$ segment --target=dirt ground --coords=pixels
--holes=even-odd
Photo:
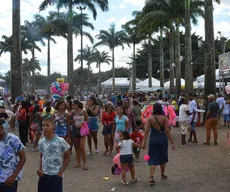
[[[219,130],[219,145],[217,146],[212,145],[208,146],[204,146],[203,143],[205,140],[205,129],[202,127],[197,128],[199,144],[191,144],[186,148],[182,148],[180,145],[180,137],[177,133],[179,129],[177,128],[172,128],[172,136],[176,145],[176,150],[173,152],[169,146],[169,162],[167,165],[166,174],[168,177],[168,181],[160,181],[160,171],[158,167],[155,176],[156,186],[150,187],[148,182],[149,178],[149,169],[146,162],[144,162],[143,157],[146,152],[142,150],[141,158],[141,162],[135,163],[136,175],[138,182],[137,184],[130,184],[124,188],[121,183],[121,176],[112,176],[110,170],[110,169],[113,164],[112,158],[107,156],[103,156],[103,152],[104,148],[103,143],[103,139],[100,129],[99,136],[99,144],[100,154],[94,154],[88,158],[88,166],[89,170],[85,171],[81,168],[72,168],[76,162],[75,156],[73,153],[71,161],[64,175],[64,192],[109,192],[114,187],[115,191],[124,192],[148,192],[152,191],[161,192],[165,191],[178,192],[229,192],[230,171],[230,167],[229,163],[230,159],[230,147],[227,143],[226,136],[229,129],[221,127]],[[26,149],[27,161],[23,171],[24,176],[22,181],[19,184],[19,192],[36,192],[38,179],[36,172],[39,164],[39,153],[30,151],[33,146],[29,145]],[[102,177],[110,177],[110,181],[103,181]],[[128,174],[128,179],[130,179],[130,175]]]

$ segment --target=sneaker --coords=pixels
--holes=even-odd
[[[88,152],[87,155],[90,156],[93,154],[90,152]]]
[[[188,147],[188,145],[186,143],[185,145],[181,145],[181,147]]]
[[[192,142],[192,139],[190,139],[186,142]]]
[[[99,150],[95,150],[96,154],[100,153],[99,152]]]
[[[210,143],[204,142],[206,143],[202,143],[205,145],[210,145]]]

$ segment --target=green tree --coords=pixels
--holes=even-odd
[[[23,59],[22,63],[23,71],[24,82],[28,83],[26,82],[28,82],[26,78],[27,78],[28,75],[29,80],[29,84],[33,85],[31,84],[33,84],[31,76],[31,71],[34,76],[35,73],[33,71],[34,69],[40,71],[41,71],[40,63],[39,60],[36,59],[36,56],[33,60],[33,58],[29,59],[27,58]]]
[[[57,36],[61,36],[66,37],[66,33],[65,29],[63,29],[65,26],[65,22],[64,21],[59,19],[57,16],[60,13],[54,12],[49,12],[49,14],[47,17],[43,17],[42,15],[37,14],[34,16],[35,20],[35,25],[37,26],[41,37],[47,40],[47,79],[48,93],[49,91],[51,82],[50,79],[50,74],[51,62],[50,55],[51,57],[50,43],[52,42],[56,44],[56,42],[54,38],[52,37]]]
[[[110,62],[112,62],[111,56],[109,56],[109,53],[104,51],[102,52],[101,52],[96,49],[95,49],[92,55],[92,62],[96,62],[96,67],[99,68],[98,86],[98,89],[100,93],[101,91],[101,64],[105,63],[106,64],[110,65]]]
[[[56,5],[56,6],[58,10],[63,7],[67,8],[68,10],[68,26],[67,31],[68,35],[67,42],[68,40],[67,60],[68,78],[70,86],[69,91],[72,96],[74,93],[73,74],[73,6],[79,6],[79,5],[87,7],[93,14],[94,19],[96,19],[97,14],[96,7],[97,6],[103,11],[107,11],[108,9],[108,0],[60,0],[43,0],[43,1],[38,9],[43,10],[47,8],[47,6],[52,5]]]
[[[175,28],[175,54],[176,74],[176,84],[177,94],[180,95],[181,89],[181,57],[180,36],[180,30],[179,28],[184,21],[185,13],[185,0],[147,0],[144,9],[144,20],[146,24],[152,23],[154,27],[159,26],[160,22],[170,21],[174,24]],[[197,7],[197,1],[199,0],[192,0],[191,3],[191,10],[190,12],[192,20],[195,24],[197,21],[197,16],[202,15],[203,12],[201,7]]]
[[[145,35],[142,34],[139,29],[139,17],[137,16],[140,16],[141,12],[135,11],[134,10],[133,15],[135,18],[129,21],[124,25],[121,27],[128,33],[129,37],[130,43],[132,43],[133,47],[132,64],[132,90],[135,91],[136,89],[136,45],[140,43],[144,38],[145,40]]]
[[[83,60],[85,60],[87,65],[88,71],[88,75],[87,73],[88,79],[88,91],[90,88],[90,79],[91,67],[90,67],[93,61],[93,57],[94,49],[93,47],[89,47],[88,44],[84,49],[83,47],[82,54]],[[74,61],[79,61],[80,63],[81,59],[81,50],[78,50],[79,54],[76,57]]]
[[[100,30],[100,33],[96,36],[99,41],[94,46],[94,47],[101,46],[105,46],[109,47],[112,53],[112,64],[113,76],[112,74],[113,80],[113,84],[112,89],[114,92],[115,88],[115,48],[119,46],[121,46],[123,50],[125,45],[131,46],[129,44],[129,38],[127,34],[122,30],[120,31],[116,31],[115,26],[113,23],[110,28],[107,30]]]
[[[32,88],[32,92],[36,91],[35,90],[35,50],[39,50],[37,51],[41,52],[41,49],[37,46],[36,42],[40,42],[44,47],[45,44],[43,40],[39,29],[36,23],[37,22],[33,22],[25,21],[25,26],[24,24],[23,28],[25,31],[25,36],[28,41],[29,42],[31,46],[31,50],[30,50],[32,55],[33,67],[32,75],[33,79]]]

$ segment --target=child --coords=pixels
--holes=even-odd
[[[129,133],[126,131],[120,133],[120,140],[122,140],[118,143],[117,150],[120,150],[120,159],[122,171],[122,181],[123,185],[127,185],[128,184],[126,181],[126,175],[127,165],[130,169],[130,171],[132,179],[132,183],[136,183],[137,181],[137,179],[135,177],[135,171],[134,167],[133,158],[132,154],[133,146],[137,148],[142,148],[144,147],[135,143],[134,142],[130,137]]]
[[[138,126],[136,126],[133,133],[131,134],[131,138],[134,142],[135,143],[140,145],[142,143],[143,137],[139,130],[140,130],[140,127]],[[140,148],[133,147],[133,153],[135,154],[136,162],[139,162]]]
[[[55,125],[55,121],[51,118],[45,118],[42,123],[42,125],[45,137],[39,141],[38,146],[40,153],[40,167],[37,173],[39,177],[38,188],[38,192],[49,192],[53,191],[58,192],[62,192],[63,188],[63,181],[62,176],[70,161],[70,153],[69,149],[70,147],[63,138],[59,137],[54,134]]]

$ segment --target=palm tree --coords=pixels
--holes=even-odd
[[[32,59],[34,62],[35,58],[35,52],[36,48],[40,53],[41,51],[41,49],[37,46],[36,42],[39,41],[42,45],[46,45],[45,44],[42,38],[41,34],[37,25],[36,22],[33,22],[25,21],[25,26],[23,26],[25,30],[25,36],[31,45],[31,50],[30,50],[32,55]],[[33,68],[33,75],[32,92],[36,91],[35,90],[35,65]],[[35,62],[32,63],[35,64]]]
[[[22,56],[21,51],[21,34],[20,15],[20,0],[12,0],[13,9],[12,12],[12,21],[13,25],[12,32],[12,43],[11,62],[11,88],[12,98],[13,100],[18,96],[22,94],[22,64],[21,60]]]
[[[107,11],[108,9],[108,0],[61,0],[43,0],[43,1],[39,7],[40,11],[45,9],[50,5],[56,5],[56,6],[58,10],[63,7],[69,8],[68,9],[68,26],[67,30],[68,36],[68,48],[67,53],[68,53],[67,57],[68,73],[68,78],[70,86],[69,91],[72,96],[74,93],[73,74],[73,6],[76,6],[81,5],[87,7],[93,14],[94,19],[96,19],[97,14],[96,7],[97,5],[103,11]]]
[[[120,31],[116,31],[115,26],[113,23],[110,28],[111,29],[105,30],[100,30],[100,32],[96,37],[100,41],[93,46],[95,47],[104,45],[109,47],[112,53],[112,69],[113,79],[112,86],[112,90],[115,91],[115,48],[119,46],[121,46],[123,50],[125,44],[129,46],[129,38],[127,34],[122,30]]]
[[[181,60],[180,39],[180,31],[179,26],[180,28],[181,23],[184,23],[185,9],[185,1],[179,0],[150,0],[146,1],[146,4],[143,10],[144,14],[143,18],[143,22],[147,25],[153,24],[153,26],[158,26],[162,25],[162,24],[167,26],[168,22],[166,21],[168,21],[172,22],[175,26],[175,52],[176,74],[176,82],[177,94],[180,95],[181,89]],[[192,0],[191,3],[191,17],[193,22],[196,23],[197,21],[197,16],[201,15],[202,11],[201,7],[194,6],[195,3],[196,5],[198,0]]]
[[[109,53],[104,51],[102,52],[101,52],[96,49],[95,49],[92,55],[92,62],[96,62],[96,67],[99,68],[99,72],[98,85],[99,92],[101,92],[101,64],[105,63],[106,64],[110,65],[110,62],[112,62],[112,59],[110,55],[109,57]]]
[[[133,14],[134,17],[135,15],[135,19],[131,20],[121,27],[128,33],[130,41],[133,45],[133,49],[132,66],[132,90],[135,91],[136,89],[136,45],[140,43],[145,37],[146,36],[142,34],[139,29],[139,20],[138,16],[140,16],[141,12],[134,11]]]
[[[90,67],[93,62],[93,58],[92,60],[93,57],[94,49],[93,47],[89,47],[88,44],[85,48],[84,47],[82,51],[83,61],[84,59],[87,63],[86,62],[88,69],[88,91],[90,88],[90,79],[91,67]],[[78,50],[79,54],[76,57],[74,61],[79,61],[80,63],[81,59],[81,50]]]
[[[205,6],[205,51],[205,94],[206,96],[210,94],[215,94],[216,90],[216,85],[215,66],[215,51],[214,36],[213,17],[213,0],[204,0]],[[220,0],[215,0],[215,2],[220,3]]]
[[[28,75],[29,78],[29,84],[32,85],[33,81],[32,83],[31,72],[32,72],[34,76],[33,70],[35,70],[33,69],[40,71],[41,71],[41,69],[40,65],[39,60],[38,61],[35,57],[34,59],[32,58],[29,60],[28,58],[24,58],[26,59],[23,59],[22,65],[23,69],[23,75],[25,82],[28,82],[27,80],[25,80]]]
[[[11,37],[8,37],[5,35],[2,36],[2,41],[0,41],[0,58],[2,54],[8,52],[10,52],[11,53],[13,49],[12,35]]]
[[[41,37],[47,40],[47,80],[48,92],[50,89],[50,70],[51,66],[50,53],[50,43],[52,42],[56,44],[56,42],[53,36],[61,36],[66,37],[65,29],[64,31],[63,28],[63,24],[64,22],[56,17],[59,13],[53,12],[49,12],[49,15],[46,17],[40,16],[42,15],[37,14],[34,16],[35,20],[35,25],[38,27],[39,31]]]
[[[193,1],[193,4],[191,4],[192,2],[192,0],[185,0],[185,92],[186,94],[191,93],[192,93],[193,89],[193,76],[192,57],[192,44],[191,27],[191,9],[204,7],[204,5],[203,1]],[[200,11],[199,15],[203,15],[203,11]],[[190,6],[192,5],[193,7]],[[199,13],[199,10],[198,11]]]

